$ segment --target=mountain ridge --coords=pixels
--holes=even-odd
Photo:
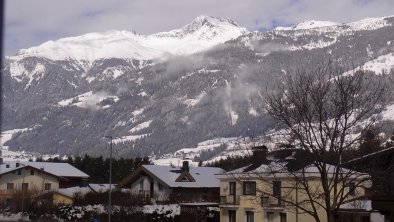
[[[365,68],[374,71],[384,70],[384,76],[393,77],[394,33],[394,18],[365,20],[361,28],[353,30],[350,25],[343,25],[304,30],[273,30],[266,32],[249,32],[239,35],[244,28],[233,28],[235,24],[227,23],[231,30],[236,30],[237,37],[224,41],[212,34],[214,43],[200,51],[180,53],[158,59],[132,58],[94,58],[90,61],[74,59],[54,60],[38,56],[12,57],[7,59],[4,69],[3,100],[3,130],[11,130],[6,145],[12,150],[23,150],[36,152],[80,155],[86,153],[98,155],[107,153],[108,142],[103,136],[110,135],[117,139],[114,148],[116,156],[150,155],[152,153],[173,153],[180,148],[197,147],[200,142],[218,138],[253,138],[266,135],[276,127],[276,123],[266,114],[264,106],[264,90],[273,90],[276,83],[282,76],[292,74],[303,59],[308,58],[312,64],[318,63],[319,58],[333,59],[335,63],[350,61],[357,65],[367,64]],[[210,21],[203,21],[207,17],[202,17],[196,22],[196,27],[211,27]],[[126,35],[138,36],[138,34],[125,32]],[[351,71],[355,67],[346,67],[345,71]],[[194,39],[199,40],[201,32]],[[390,128],[386,126],[385,131],[390,132]],[[393,121],[387,118],[382,121]]]
[[[148,35],[139,34],[133,31],[120,31],[116,30],[97,33],[89,33],[81,36],[61,38],[55,41],[49,41],[38,46],[20,50],[16,56],[8,57],[11,59],[18,59],[30,56],[39,56],[54,60],[62,60],[71,59],[93,61],[98,59],[113,58],[144,59],[143,60],[157,59],[167,54],[174,55],[186,55],[205,50],[215,45],[237,37],[248,32],[244,28],[240,27],[234,22],[230,20],[206,16],[199,16],[189,24],[180,29]]]

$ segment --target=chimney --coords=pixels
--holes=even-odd
[[[264,145],[262,146],[257,146],[252,148],[253,156],[253,165],[260,165],[264,163],[267,163],[267,158],[268,148]]]
[[[189,162],[187,161],[183,161],[182,170],[188,172],[189,172]]]

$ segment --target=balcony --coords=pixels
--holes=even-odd
[[[274,197],[270,197],[264,196],[262,197],[261,198],[261,204],[262,208],[272,210],[283,210],[285,208],[285,204],[279,199]]]
[[[234,206],[238,207],[239,203],[239,198],[236,196],[230,195],[226,195],[228,196],[220,196],[220,206],[225,207],[234,207]]]

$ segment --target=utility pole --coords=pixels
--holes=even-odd
[[[111,203],[112,185],[112,147],[113,137],[111,136],[106,136],[106,138],[110,139],[110,158],[109,175],[109,193],[108,210],[108,221],[111,222],[111,213],[112,215]]]

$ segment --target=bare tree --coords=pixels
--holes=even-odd
[[[358,186],[365,182],[365,178],[360,177],[359,173],[341,168],[341,159],[343,154],[354,147],[361,139],[356,130],[368,128],[376,123],[377,115],[384,107],[387,90],[381,76],[377,76],[360,70],[346,73],[343,67],[335,65],[329,61],[315,65],[313,69],[300,68],[295,71],[286,75],[275,91],[267,96],[267,112],[280,123],[283,128],[281,132],[288,141],[295,142],[295,147],[310,153],[314,161],[314,166],[317,171],[320,187],[310,186],[308,175],[304,168],[292,174],[297,182],[296,188],[305,193],[306,199],[302,201],[308,204],[303,204],[285,196],[281,197],[288,204],[314,217],[317,221],[321,221],[317,210],[323,208],[326,213],[325,221],[335,221],[335,216],[341,204],[348,199],[349,195],[353,190],[349,189],[349,185]]]

